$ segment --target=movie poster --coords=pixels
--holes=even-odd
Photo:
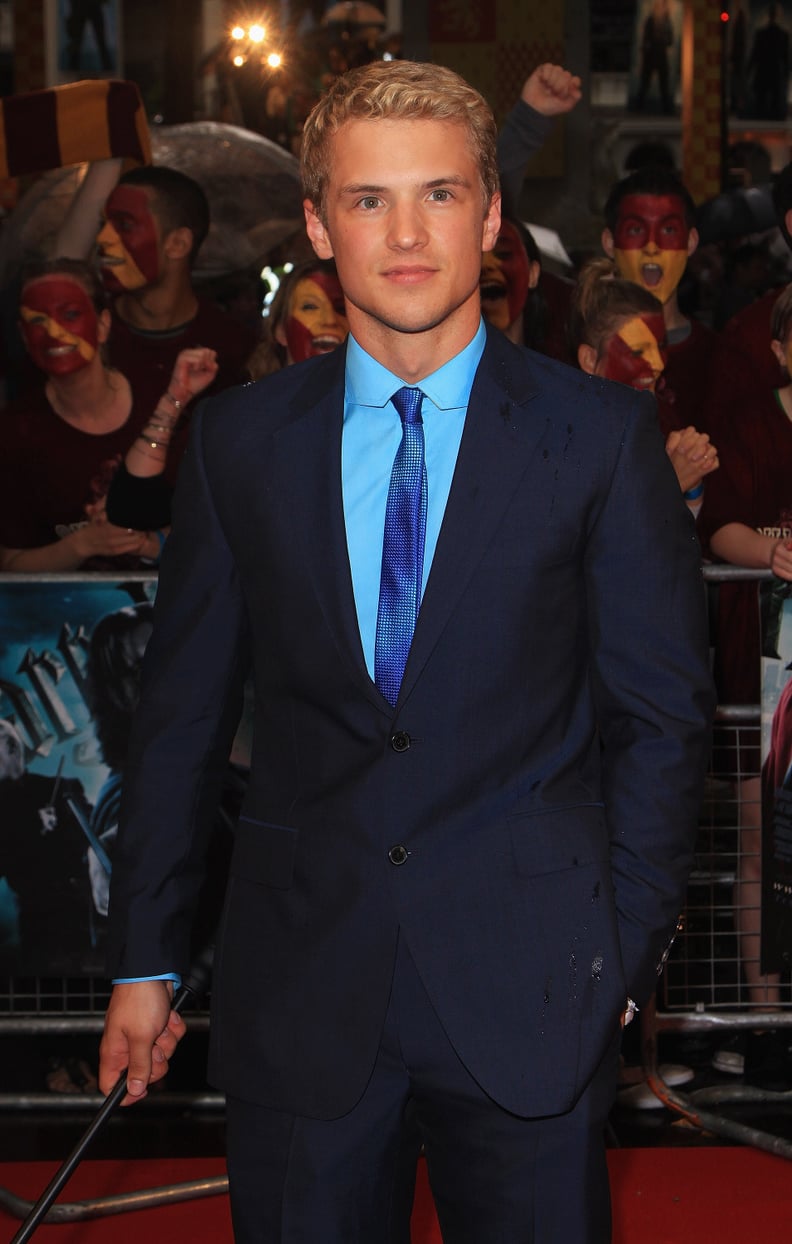
[[[640,0],[636,14],[628,91],[628,107],[630,111],[653,115],[673,116],[678,112],[678,97],[680,85],[680,62],[683,10],[682,0]]]
[[[778,579],[761,582],[760,593],[763,643],[762,666],[762,916],[761,965],[763,972],[783,971],[792,965],[792,677],[792,585]]]
[[[95,77],[123,77],[120,50],[120,0],[56,0],[56,18],[57,66],[60,82]]]
[[[729,19],[726,32],[726,77],[729,111],[738,118],[784,121],[787,116],[790,61],[790,30],[792,26],[792,4],[762,0],[730,0],[728,7]]]
[[[5,576],[0,582],[0,970],[13,975],[103,975],[104,938],[125,751],[131,719],[138,698],[140,665],[150,631],[156,577],[138,573],[128,576]],[[249,755],[249,718],[238,733],[212,849],[210,877],[202,905],[195,937],[208,939],[218,916],[235,819],[244,791]]]

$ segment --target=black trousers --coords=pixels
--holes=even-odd
[[[423,1142],[430,1181],[445,1244],[608,1244],[611,1238],[610,1201],[603,1132],[615,1089],[619,1042],[618,1033],[593,1082],[571,1113],[540,1119],[524,1119],[509,1113],[490,1099],[468,1073],[444,1033],[403,940],[399,947],[390,1002],[378,1058],[364,1095],[349,1113],[331,1122],[297,1117],[232,1098],[227,1105],[227,1147],[232,1211],[236,1244],[408,1244],[416,1161]],[[497,1018],[493,1017],[492,1041],[497,1044]]]

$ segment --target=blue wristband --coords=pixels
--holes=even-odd
[[[160,975],[139,977],[113,978],[111,984],[142,983],[152,981],[172,981],[176,989],[181,986],[181,975],[177,973],[165,973]]]
[[[166,539],[166,533],[160,529],[153,532],[157,539],[159,544],[159,551],[157,557],[157,561],[161,557]]]
[[[699,485],[687,491],[683,494],[686,501],[691,501],[696,500],[702,496],[704,491],[704,485],[702,480]]]

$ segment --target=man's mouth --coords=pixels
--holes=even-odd
[[[664,270],[660,265],[653,263],[642,264],[641,271],[645,285],[651,288],[655,287],[661,283],[664,275]]]

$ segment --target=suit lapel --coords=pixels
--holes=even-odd
[[[294,511],[295,555],[300,556],[311,579],[327,625],[333,636],[340,656],[358,687],[379,707],[391,709],[372,682],[366,669],[355,604],[344,521],[341,464],[341,444],[343,423],[345,348],[334,350],[295,394],[291,403],[292,418],[274,435],[272,446],[272,469],[287,506]]]
[[[475,379],[455,472],[399,699],[402,703],[425,665],[473,571],[490,544],[544,429],[543,420],[532,421],[524,408],[538,390],[525,355],[491,332]],[[295,553],[302,557],[342,660],[361,691],[384,712],[394,712],[368,676],[360,637],[344,525],[341,468],[345,349],[335,350],[295,393],[291,403],[291,418],[273,436],[271,465],[286,503],[294,512]]]
[[[473,387],[454,476],[399,698],[400,704],[410,693],[477,565],[493,539],[514,492],[526,472],[535,446],[545,429],[543,420],[532,420],[524,408],[539,390],[531,375],[528,356],[508,345],[495,330],[488,330],[488,341]]]

